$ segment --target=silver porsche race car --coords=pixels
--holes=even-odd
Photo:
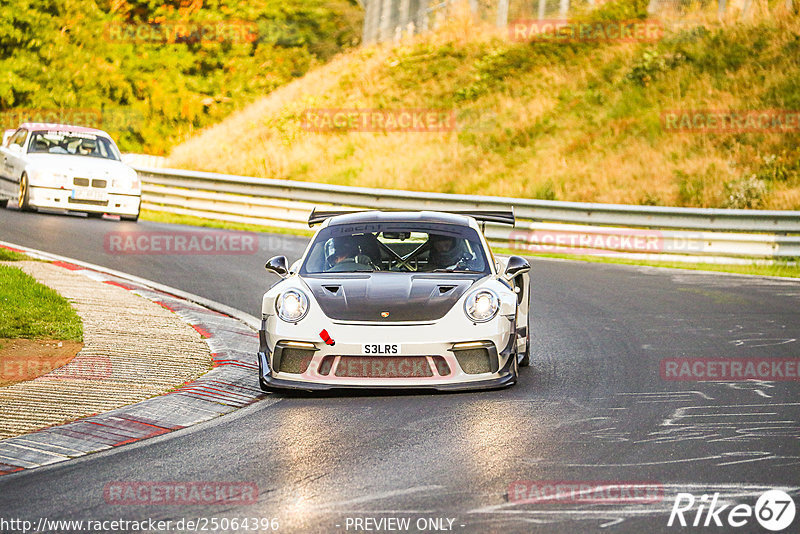
[[[270,258],[265,268],[283,278],[263,295],[258,357],[260,386],[264,390],[324,390],[336,388],[428,388],[444,390],[495,388],[516,383],[520,366],[530,363],[528,320],[530,286],[528,261],[515,255],[503,261],[494,258],[480,227],[487,222],[514,224],[513,212],[476,211],[460,213],[392,211],[330,212],[312,211],[308,225],[321,224],[299,261],[288,267],[285,256]]]

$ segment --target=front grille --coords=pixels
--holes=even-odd
[[[284,348],[281,350],[279,371],[288,373],[301,374],[307,370],[314,354],[314,350],[307,350],[291,348]]]
[[[443,357],[439,356],[434,356],[432,358],[437,369],[438,374],[441,376],[445,376],[449,375],[451,371],[449,365]]]
[[[74,203],[94,205],[101,206],[108,206],[108,200],[103,201],[97,200],[90,200],[76,199],[71,197],[67,199],[69,203]]]
[[[88,187],[90,184],[90,180],[87,178],[81,178],[75,177],[73,180],[73,184],[76,186],[84,187]]]
[[[107,184],[107,181],[102,179],[96,179],[92,180],[92,187],[97,188],[106,188]]]
[[[333,356],[327,356],[323,358],[318,370],[319,374],[326,376],[330,373],[335,357]]]
[[[336,369],[335,376],[339,377],[360,378],[417,378],[434,376],[426,356],[384,356],[378,357],[342,356]]]
[[[478,374],[491,372],[490,357],[489,351],[483,347],[478,349],[458,350],[454,351],[456,359],[463,372],[470,374]]]

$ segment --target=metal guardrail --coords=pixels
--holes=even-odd
[[[680,208],[584,203],[420,192],[343,186],[160,168],[137,168],[143,184],[143,207],[147,209],[214,219],[306,230],[308,216],[313,206],[328,205],[358,208],[428,210],[489,210],[514,208],[518,223],[513,229],[491,224],[486,225],[486,236],[493,244],[532,252],[578,254],[625,255],[631,257],[669,256],[673,260],[743,262],[758,258],[772,259],[800,257],[800,211],[778,211]]]

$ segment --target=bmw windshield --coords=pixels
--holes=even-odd
[[[66,131],[37,131],[32,133],[28,153],[35,153],[71,155],[107,159],[117,161],[121,160],[119,153],[113,143],[105,137],[89,133]]]

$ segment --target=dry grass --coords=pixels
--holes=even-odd
[[[708,134],[664,132],[660,126],[660,111],[678,109],[771,109],[800,104],[800,96],[791,92],[791,79],[800,80],[798,57],[785,57],[784,50],[800,31],[798,16],[757,15],[750,22],[718,24],[707,12],[696,17],[706,20],[708,35],[746,46],[743,56],[724,60],[738,62],[734,71],[714,68],[703,36],[696,46],[706,50],[702,60],[681,61],[655,74],[652,82],[638,85],[625,77],[648,49],[666,55],[687,47],[672,33],[659,45],[626,43],[563,47],[508,42],[496,28],[473,23],[468,17],[458,17],[434,34],[349,52],[273,93],[174,149],[169,159],[172,166],[237,174],[348,185],[591,202],[722,207],[726,201],[726,185],[761,170],[762,156],[783,151],[786,166],[797,160],[800,134]],[[458,118],[458,131],[439,133],[320,133],[303,130],[300,119],[307,108],[443,108],[453,110]],[[800,209],[800,176],[790,169],[789,178],[770,182],[759,207],[778,209]],[[748,49],[763,27],[770,31],[770,41],[760,53]],[[481,86],[481,69],[489,69],[485,86]],[[472,88],[476,93],[465,97],[458,92]]]

